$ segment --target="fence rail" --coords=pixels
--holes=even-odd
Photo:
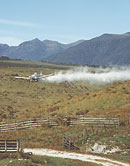
[[[18,152],[22,151],[21,141],[19,140],[0,140],[0,152]]]
[[[34,128],[46,125],[46,124],[51,126],[66,125],[72,125],[70,126],[77,125],[82,125],[99,126],[119,126],[120,124],[120,118],[119,116],[101,115],[79,115],[75,116],[57,117],[50,117],[36,118],[21,120],[12,121],[8,122],[1,122],[0,125],[0,132],[7,132],[13,130],[20,130],[25,129]]]

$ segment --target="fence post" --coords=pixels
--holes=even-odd
[[[48,116],[48,126],[50,124],[50,120]]]
[[[84,144],[87,138],[87,134],[86,129],[83,129],[83,137],[82,144]]]
[[[120,126],[120,114],[118,117],[118,126]]]
[[[19,139],[16,140],[17,146],[17,151],[20,152],[21,147],[21,143]]]
[[[94,130],[93,126],[91,126],[92,132],[93,136],[94,134]]]
[[[18,153],[19,151],[19,142],[17,138],[16,142],[17,148]]]
[[[7,140],[5,140],[5,153],[7,150]]]
[[[71,142],[70,138],[68,138],[69,146],[69,151],[71,148]]]
[[[17,130],[17,124],[15,119],[15,130]]]

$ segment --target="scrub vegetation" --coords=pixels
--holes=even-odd
[[[127,154],[121,152],[118,154],[112,155],[113,158],[117,156],[119,160],[130,161],[128,155],[130,155],[129,148],[130,150],[130,125],[129,127],[130,119],[130,81],[121,82],[117,82],[110,85],[103,86],[95,85],[91,85],[86,82],[81,81],[77,82],[50,83],[44,82],[30,82],[25,80],[15,79],[15,76],[28,76],[36,72],[38,73],[43,72],[43,74],[50,74],[62,70],[66,70],[74,67],[75,66],[70,66],[47,64],[40,62],[9,61],[0,61],[0,121],[5,121],[18,120],[27,118],[31,118],[52,116],[83,115],[120,115],[121,124],[119,127],[109,128],[102,128],[94,127],[94,133],[92,134],[91,127],[83,126],[59,126],[55,127],[43,126],[39,128],[25,130],[15,131],[11,131],[8,133],[0,133],[0,139],[21,139],[25,147],[33,148],[34,147],[41,148],[39,147],[46,148],[59,149],[63,150],[62,141],[63,135],[67,135],[72,138],[76,146],[80,148],[80,151],[85,152],[87,147],[92,145],[96,142],[100,142],[102,144],[106,144],[109,146],[118,146],[122,151],[127,149]],[[88,133],[88,137],[83,141],[83,131],[85,128]],[[32,162],[32,158],[27,161]],[[5,165],[11,166],[11,163]],[[16,161],[19,162],[27,162],[25,161]],[[4,160],[0,161],[0,162],[4,162]]]
[[[41,156],[27,155],[27,154],[25,155],[17,153],[19,154],[10,154],[6,153],[8,154],[1,154],[0,159],[0,165],[3,166],[33,166],[62,166],[60,165],[65,166],[93,166],[93,163],[79,161],[79,160],[64,159],[60,158],[53,157]],[[95,166],[100,166],[99,164],[95,164]]]

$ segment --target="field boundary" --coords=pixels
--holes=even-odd
[[[120,116],[116,115],[74,115],[72,116],[67,116],[63,117],[57,116],[52,117],[34,118],[25,119],[21,120],[17,120],[8,122],[0,122],[0,132],[7,132],[13,130],[20,130],[24,129],[35,128],[40,127],[45,125],[52,126],[57,126],[61,125],[66,126],[83,125],[94,126],[109,126],[107,127],[119,126],[120,124]]]

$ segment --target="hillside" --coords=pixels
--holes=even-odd
[[[37,71],[38,73],[42,71],[44,74],[48,74],[66,69],[68,68],[66,66],[47,64],[40,62],[31,62],[21,61],[22,66],[19,61],[1,61],[0,66],[0,112],[0,121],[4,121],[19,120],[27,118],[38,118],[52,116],[57,116],[62,117],[68,115],[83,115],[81,114],[90,115],[120,115],[121,125],[117,127],[113,127],[107,128],[95,126],[93,129],[96,134],[92,135],[92,131],[91,127],[85,125],[69,126],[60,125],[60,126],[51,127],[47,125],[44,125],[39,128],[34,128],[26,130],[12,131],[5,133],[0,132],[0,139],[22,139],[25,148],[35,148],[45,148],[58,149],[63,150],[62,141],[64,135],[72,137],[75,144],[82,152],[86,152],[86,149],[92,147],[96,142],[103,145],[108,145],[108,148],[114,147],[118,147],[122,151],[114,154],[109,154],[109,157],[115,158],[119,160],[130,161],[129,154],[130,156],[129,146],[130,148],[130,130],[129,126],[130,122],[130,81],[118,82],[111,84],[103,86],[96,85],[92,85],[86,82],[82,81],[56,83],[42,82],[30,82],[25,80],[15,79],[14,76],[28,76],[32,74]],[[83,143],[83,132],[85,129],[88,133],[88,137]],[[5,63],[7,65],[2,65]],[[18,64],[16,67],[16,62]]]
[[[128,33],[119,35],[113,34],[105,34],[95,38],[83,42],[78,45],[75,46],[66,50],[64,50],[64,52],[53,55],[46,58],[44,58],[44,61],[55,63],[59,63],[74,64],[82,65],[86,64],[91,65],[105,66],[112,65],[129,65],[130,63],[130,33]]]
[[[0,79],[1,77],[0,83],[1,87],[0,94],[0,105],[1,109],[0,114],[0,119],[2,120],[18,118],[18,120],[21,116],[25,118],[34,116],[38,117],[42,115],[48,115],[48,110],[50,115],[54,115],[59,114],[59,115],[74,114],[85,114],[83,113],[92,114],[117,114],[121,115],[124,114],[129,113],[129,107],[130,100],[129,96],[130,92],[130,81],[120,82],[104,85],[94,85],[87,83],[89,82],[80,81],[55,83],[43,82],[33,83],[23,80],[16,80],[14,77],[15,75],[20,76],[28,76],[32,74],[37,71],[38,73],[42,71],[44,74],[48,74],[56,72],[62,70],[70,69],[70,66],[62,66],[47,64],[39,62],[39,63],[28,62],[20,61],[14,62],[10,61],[9,60],[7,64],[4,60],[3,63],[0,63]],[[15,63],[19,63],[18,64],[17,67]]]
[[[11,59],[20,59],[25,60],[40,61],[45,57],[47,57],[63,51],[84,41],[82,40],[73,43],[67,44],[57,43],[59,42],[48,40],[40,41],[40,40],[36,38],[37,39],[29,40],[31,41],[26,41],[17,46],[9,46],[5,44],[0,44],[0,56],[5,56],[10,58]]]

